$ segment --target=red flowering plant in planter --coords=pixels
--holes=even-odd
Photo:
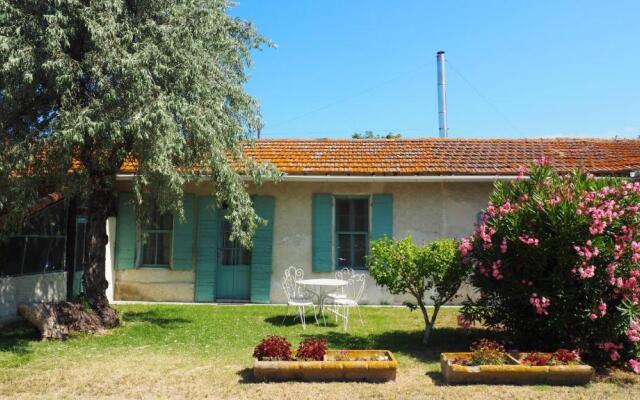
[[[310,338],[302,341],[299,345],[298,349],[296,353],[296,357],[298,360],[313,361],[322,361],[327,351],[327,341],[324,339],[314,339]]]
[[[279,336],[269,336],[262,340],[254,349],[253,357],[261,361],[288,361],[293,360],[291,348],[291,345],[286,338]]]
[[[565,349],[559,349],[554,353],[530,353],[521,359],[521,364],[532,366],[544,366],[567,365],[576,364],[580,362],[580,358],[578,352]]]
[[[474,233],[462,241],[459,250],[465,261],[473,267],[472,284],[480,290],[478,299],[467,299],[462,310],[461,320],[468,324],[476,320],[490,327],[504,328],[523,344],[542,350],[556,349],[560,347],[579,349],[593,361],[626,363],[640,374],[640,182],[631,183],[617,178],[596,178],[578,171],[565,175],[558,174],[544,158],[527,168],[519,167],[519,179],[509,182],[498,182],[490,196],[490,201]]]

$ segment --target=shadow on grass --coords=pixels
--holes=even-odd
[[[275,326],[284,327],[288,327],[302,324],[300,321],[293,313],[285,317],[285,315],[280,315],[268,317],[264,319],[265,322]],[[336,324],[333,318],[326,317],[326,326],[323,321],[322,317],[318,316],[318,322],[320,326],[332,327],[334,328],[340,325]],[[317,322],[312,315],[307,315],[306,320],[308,325],[314,324]]]
[[[442,352],[450,352],[467,351],[471,343],[481,337],[499,339],[499,333],[480,329],[471,329],[465,330],[454,328],[439,328],[433,331],[431,339],[428,345],[422,343],[422,331],[416,330],[412,331],[398,330],[364,336],[354,336],[348,333],[332,331],[322,334],[310,334],[302,336],[326,339],[331,349],[383,349],[414,358],[423,362],[438,362]]]
[[[121,315],[121,319],[126,322],[142,322],[158,326],[163,328],[176,327],[186,324],[191,323],[190,319],[163,316],[155,310],[149,310],[151,311],[137,312],[133,311],[123,312]]]
[[[36,329],[36,328],[26,321],[22,320],[17,320],[17,321],[9,323],[0,327],[0,351],[12,353],[17,356],[25,356],[31,353],[29,346],[30,342],[40,341],[40,335]]]
[[[236,373],[239,377],[238,383],[245,384],[249,384],[256,383],[254,380],[253,369],[251,368],[244,368]]]

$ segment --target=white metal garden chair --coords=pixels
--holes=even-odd
[[[306,329],[306,318],[305,307],[312,307],[316,324],[318,324],[316,309],[316,306],[306,292],[302,286],[296,282],[304,278],[304,273],[302,269],[291,266],[285,270],[282,285],[287,298],[287,306],[286,313],[283,319],[283,324],[289,314],[289,307],[292,306],[297,307],[298,311],[298,315],[296,317],[300,318],[303,328]]]
[[[363,326],[364,324],[359,306],[359,302],[364,292],[366,283],[366,276],[363,274],[355,274],[347,280],[348,283],[345,288],[346,296],[345,298],[336,298],[332,300],[335,307],[335,314],[343,318],[343,326],[345,333],[348,329],[350,309],[355,308],[358,312],[360,321]]]
[[[347,294],[345,290],[345,286],[340,286],[336,291],[327,295],[327,299],[330,301],[331,311],[334,313],[336,321],[338,317],[337,308],[335,304],[335,299],[343,299],[347,298]],[[335,278],[338,279],[347,281],[355,275],[355,271],[351,268],[345,267],[335,272]]]
[[[355,275],[355,271],[351,268],[346,267],[335,272],[335,278],[337,279],[344,280],[348,281],[351,277]],[[332,300],[340,298],[346,298],[347,294],[345,291],[345,286],[340,286],[335,292],[328,294],[328,298]]]

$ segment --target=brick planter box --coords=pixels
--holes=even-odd
[[[253,370],[255,379],[259,381],[351,381],[384,382],[396,379],[397,362],[394,356],[390,351],[382,350],[329,350],[324,361],[263,361],[255,360]],[[370,357],[382,354],[388,356],[388,361],[327,361],[337,354],[348,355],[349,358],[355,359],[363,357]]]
[[[555,366],[533,366],[521,365],[519,361],[510,356],[507,365],[492,365],[466,366],[452,363],[455,358],[468,356],[472,353],[441,353],[441,369],[445,382],[449,384],[500,384],[523,385],[539,384],[560,385],[584,385],[590,382],[595,370],[590,366],[584,364]],[[521,358],[527,355],[523,353]]]

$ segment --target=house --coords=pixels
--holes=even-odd
[[[224,210],[211,208],[213,183],[188,184],[185,188],[185,222],[181,222],[169,215],[159,216],[151,227],[136,226],[133,207],[129,201],[135,165],[126,164],[117,177],[118,199],[115,216],[108,219],[107,277],[110,282],[109,297],[116,300],[203,302],[224,301],[266,303],[284,303],[285,297],[280,285],[284,269],[291,265],[302,267],[307,277],[331,277],[335,270],[347,266],[366,271],[364,260],[370,241],[385,235],[399,238],[410,235],[418,242],[445,237],[463,237],[471,232],[496,180],[515,179],[517,167],[546,156],[562,173],[581,168],[596,175],[629,177],[631,172],[640,169],[640,140],[551,139],[432,139],[372,140],[286,139],[258,140],[255,146],[246,148],[247,154],[257,160],[271,162],[286,174],[281,182],[249,187],[257,213],[269,222],[257,230],[252,250],[247,250],[229,240],[229,229],[223,217]],[[48,242],[41,232],[38,240],[14,241],[14,247],[3,247],[12,257],[0,257],[0,271],[10,277],[0,278],[0,304],[11,310],[10,287],[20,287],[21,293],[29,293],[33,299],[56,299],[64,296],[65,281],[61,259],[41,253],[63,247],[64,233],[52,232]],[[363,301],[370,304],[400,304],[405,298],[392,295],[369,279]],[[81,248],[85,216],[76,217],[75,247]],[[82,252],[76,252],[73,263],[82,270]],[[26,283],[16,283],[22,279],[31,279]]]

